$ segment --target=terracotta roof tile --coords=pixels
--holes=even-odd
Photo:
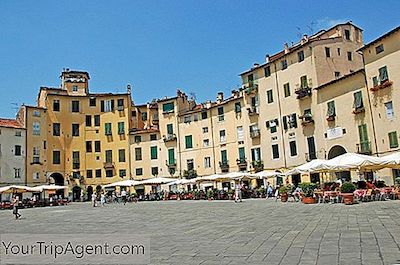
[[[0,118],[0,127],[17,128],[21,128],[21,129],[23,128],[21,124],[16,120],[14,119],[10,119]]]

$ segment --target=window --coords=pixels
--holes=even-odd
[[[303,75],[305,76],[301,76],[300,79],[300,84],[302,89],[304,89],[308,88],[308,86],[307,75]]]
[[[125,155],[125,149],[120,149],[118,150],[119,158],[119,162],[126,162]]]
[[[121,135],[125,134],[124,123],[125,122],[118,122],[118,134]]]
[[[304,61],[304,51],[300,51],[297,53],[298,57],[298,62],[300,62]]]
[[[186,163],[187,161],[187,170],[190,171],[188,170],[193,170],[194,168],[194,160],[192,159],[187,159]]]
[[[47,149],[47,143],[45,139],[43,142],[43,149]]]
[[[204,147],[208,147],[210,142],[209,143],[209,139],[204,139],[203,141],[203,145]]]
[[[267,93],[267,101],[268,103],[272,103],[273,101],[273,93],[272,89],[270,90],[268,90]]]
[[[390,102],[386,102],[385,105],[386,115],[387,119],[393,119],[394,115],[393,106],[392,101],[388,101]]]
[[[202,112],[201,115],[202,120],[207,119],[207,115],[208,117],[207,112]]]
[[[376,76],[375,75],[372,79],[373,85],[373,87],[375,87],[379,85],[378,77]]]
[[[288,65],[287,60],[282,60],[281,62],[281,66],[282,70],[283,70],[287,69]]]
[[[102,173],[101,175],[101,169],[96,169],[95,172],[96,178],[101,178]]]
[[[339,78],[341,74],[339,73],[341,72],[336,71],[334,72],[335,78]]]
[[[398,141],[397,132],[395,131],[388,133],[389,139],[390,148],[396,148],[400,145],[398,145]]]
[[[92,152],[92,141],[86,141],[86,152],[88,153]]]
[[[33,112],[33,116],[36,117],[40,117],[41,115],[41,114],[38,110],[34,110]]]
[[[87,169],[86,173],[86,177],[89,178],[93,178],[93,170],[89,169]]]
[[[354,97],[353,108],[357,110],[359,109],[363,109],[364,108],[363,104],[362,95],[362,91],[358,91],[353,94]]]
[[[291,141],[289,142],[290,150],[290,156],[297,156],[297,148],[296,141]]]
[[[134,142],[136,143],[140,143],[142,141],[142,137],[139,135],[135,135],[134,138]]]
[[[224,121],[224,111],[223,107],[218,107],[217,112],[218,110],[218,120],[220,121]]]
[[[14,155],[17,156],[21,156],[21,154],[22,150],[20,145],[15,145],[15,150]]]
[[[78,86],[77,85],[73,85],[72,90],[73,92],[77,92],[78,90]]]
[[[187,135],[189,136],[185,136],[185,147],[186,149],[193,148],[192,137],[192,135]]]
[[[287,84],[284,84],[284,95],[285,97],[289,97],[290,95],[290,87],[289,83],[285,83]]]
[[[277,131],[278,120],[276,118],[275,120],[267,121],[266,123],[266,127],[269,128],[271,133],[276,133]]]
[[[96,106],[96,98],[92,97],[89,99],[89,106],[92,107]]]
[[[174,112],[174,103],[172,102],[168,102],[170,103],[165,103],[162,105],[163,109],[163,113],[169,113]]]
[[[336,115],[335,106],[335,102],[333,101],[329,101],[327,104],[327,109],[328,107],[327,113],[327,117],[335,117]]]
[[[114,111],[114,100],[101,100],[101,112],[109,112]]]
[[[157,134],[150,134],[150,140],[153,141],[157,140]]]
[[[38,122],[33,122],[33,135],[40,135],[40,123]]]
[[[251,155],[252,161],[261,161],[261,149],[259,148],[252,148],[251,151]]]
[[[101,152],[101,145],[100,141],[95,141],[95,152]]]
[[[113,161],[112,154],[112,150],[106,150],[105,153],[105,162],[108,163],[112,163]]]
[[[211,168],[211,158],[209,157],[205,157],[204,160],[204,167],[207,168]]]
[[[147,121],[147,112],[142,112],[141,115],[142,121]]]
[[[140,148],[135,148],[135,160],[137,161],[141,161],[142,159],[142,149]]]
[[[121,177],[122,178],[126,176],[126,169],[120,169],[119,172],[119,177]]]
[[[184,115],[184,123],[190,123],[191,121],[191,116],[190,115],[186,115],[185,117]]]
[[[240,102],[236,102],[235,105],[235,113],[240,113],[241,111],[241,106]]]
[[[72,153],[73,169],[79,169],[80,167],[80,156],[79,151],[73,151]]]
[[[86,122],[85,120],[86,127],[91,127],[92,125],[92,119],[91,115],[86,115]]]
[[[244,147],[240,147],[239,149],[238,147],[239,159],[242,163],[243,162],[245,161],[245,149]]]
[[[40,162],[40,148],[36,146],[37,147],[33,147],[33,164],[39,164]]]
[[[337,53],[339,57],[341,54],[341,49],[339,48],[337,48]]]
[[[158,152],[157,154],[158,149],[157,151],[157,146],[151,146],[150,149],[151,159],[157,159],[158,157]]]
[[[348,61],[352,61],[352,52],[347,52],[347,55]]]
[[[244,139],[244,133],[243,126],[238,126],[237,129],[237,137],[238,141],[243,141]]]
[[[370,151],[370,145],[368,137],[367,126],[366,124],[363,124],[358,126],[359,134],[360,143],[360,147],[359,151],[364,152]]]
[[[169,135],[173,135],[173,124],[167,124],[167,134]]]
[[[219,132],[220,138],[220,142],[226,142],[226,131],[224,130],[220,130]]]
[[[17,178],[21,178],[21,168],[14,168],[14,177]]]
[[[100,126],[100,115],[94,115],[94,126]]]
[[[56,112],[60,111],[60,101],[58,100],[53,100],[53,111],[57,111]]]
[[[77,113],[79,112],[79,101],[72,101],[72,112]]]
[[[266,66],[264,69],[264,73],[265,77],[269,77],[271,74],[270,66]]]
[[[113,177],[113,170],[108,170],[110,169],[106,170],[106,177],[109,178]]]
[[[20,137],[22,136],[22,132],[18,130],[16,131],[15,132],[15,136]]]
[[[168,149],[168,165],[172,165],[176,164],[175,157],[174,148],[170,148],[172,149]]]
[[[380,68],[379,69],[379,79],[381,83],[382,83],[388,80],[389,79],[388,76],[387,67],[385,66]]]
[[[158,167],[151,167],[151,173],[153,176],[157,176],[158,174]]]
[[[279,149],[278,144],[273,144],[272,147],[272,158],[275,159],[279,159]]]
[[[227,164],[228,162],[227,154],[227,150],[221,150],[221,160],[222,164]]]
[[[329,47],[325,47],[325,53],[327,58],[331,57],[330,56],[330,48]]]
[[[105,135],[107,136],[112,135],[112,127],[111,123],[105,123]]]
[[[136,170],[136,175],[139,176],[143,175],[143,169],[141,168],[136,168],[135,172]]]
[[[34,181],[35,180],[39,180],[40,176],[40,173],[38,172],[34,172],[32,177]]]
[[[383,44],[381,44],[375,47],[376,54],[378,54],[384,51],[384,47]]]
[[[346,40],[350,40],[350,30],[346,30],[348,29],[344,30],[345,34],[345,38]]]
[[[208,127],[204,127],[202,128],[203,132],[204,133],[208,133],[209,129],[208,131]]]
[[[118,99],[117,102],[117,109],[119,110],[123,110],[124,108],[124,99]]]
[[[60,123],[53,123],[53,136],[60,136]]]
[[[60,159],[61,161],[60,155],[61,157],[61,152],[59,151],[53,150],[53,164],[60,164]]]
[[[75,137],[79,136],[79,124],[72,124],[72,136]]]

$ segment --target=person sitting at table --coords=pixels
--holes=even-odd
[[[294,199],[296,202],[300,201],[300,196],[302,192],[302,190],[299,186],[297,187],[296,188],[292,194]]]
[[[374,189],[375,187],[373,183],[369,180],[368,180],[366,184],[368,190],[369,189]]]

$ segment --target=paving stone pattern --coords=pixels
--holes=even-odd
[[[247,200],[241,203],[236,203],[229,201],[184,201],[142,202],[135,204],[113,204],[94,208],[88,203],[74,203],[67,206],[29,209],[21,211],[23,218],[17,221],[13,220],[11,211],[0,211],[0,233],[123,233],[151,235],[151,264],[285,264],[320,265],[338,264],[365,265],[400,264],[400,201],[372,202],[349,206],[341,204],[323,204],[305,205],[301,203],[283,203],[270,199],[259,200]]]

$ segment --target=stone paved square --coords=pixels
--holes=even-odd
[[[282,203],[273,199],[247,200],[239,204],[229,201],[171,201],[130,203],[126,205],[120,204],[109,204],[104,207],[93,208],[90,203],[73,203],[67,206],[26,209],[21,211],[23,218],[17,221],[13,220],[11,211],[0,211],[1,233],[124,233],[149,235],[151,239],[151,264],[313,264],[393,264],[400,263],[400,226],[399,209],[400,201],[372,202],[349,206],[341,204],[321,204],[307,205],[300,203]]]

